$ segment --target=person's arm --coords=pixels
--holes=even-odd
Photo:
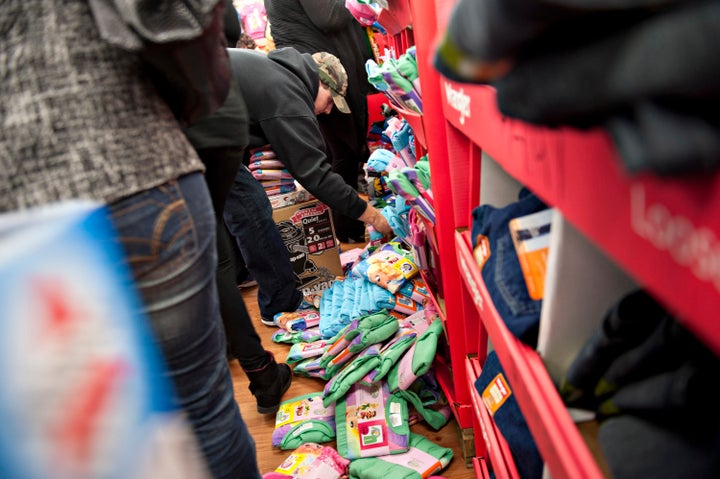
[[[351,23],[355,21],[350,13],[345,6],[343,0],[298,0],[308,17],[315,26],[326,33],[337,31],[348,28]]]
[[[316,118],[308,116],[292,116],[266,119],[261,124],[266,137],[278,157],[296,180],[310,193],[333,210],[372,225],[380,233],[389,234],[392,230],[383,215],[359,196],[353,188],[345,183],[340,175],[332,171],[326,155],[324,142]]]
[[[378,232],[384,235],[392,234],[392,229],[384,215],[377,209],[368,203],[365,212],[357,219],[363,222],[370,225]]]

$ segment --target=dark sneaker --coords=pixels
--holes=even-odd
[[[250,288],[258,285],[257,281],[250,275],[248,275],[246,279],[241,283],[237,286],[241,289],[242,289]]]
[[[269,319],[261,316],[260,320],[262,324],[271,327],[277,327],[276,323],[275,322],[273,318]]]
[[[303,298],[300,303],[295,309],[295,311],[302,310],[317,309],[315,305],[311,302],[304,298]],[[268,318],[261,316],[260,320],[262,324],[268,326],[273,327],[277,327],[277,324],[274,318]],[[277,313],[280,314],[282,313]]]
[[[261,414],[275,414],[278,410],[283,396],[290,386],[292,382],[292,372],[289,366],[283,363],[279,364],[275,362],[274,358],[271,358],[271,362],[265,367],[257,371],[246,372],[250,382],[249,389],[255,397],[257,405],[257,411]]]

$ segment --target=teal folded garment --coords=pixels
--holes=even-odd
[[[320,298],[320,303],[319,307],[320,315],[320,323],[318,327],[321,333],[322,337],[326,339],[331,337],[337,332],[331,332],[334,325],[334,319],[332,307],[333,298],[336,291],[342,288],[343,281],[334,281],[330,287],[324,290]]]
[[[449,463],[453,456],[453,450],[438,445],[423,436],[411,432],[409,438],[409,448],[407,452],[400,454],[368,458],[362,458],[354,460],[349,464],[350,479],[383,479],[387,478],[400,479],[421,479],[426,478],[444,469]]]
[[[427,191],[431,189],[430,164],[428,160],[427,155],[425,155],[414,165],[415,171],[416,169],[418,179],[420,182],[423,188]]]
[[[390,88],[399,93],[408,93],[413,91],[413,87],[412,82],[401,73],[398,68],[398,60],[390,58],[385,61],[381,66],[381,70],[384,78],[390,86]]]
[[[368,158],[366,167],[369,172],[381,173],[385,171],[389,162],[397,156],[389,150],[380,148],[372,152]]]
[[[404,239],[408,236],[408,232],[406,228],[407,220],[401,217],[392,205],[386,205],[381,211],[382,215],[386,218],[394,233],[398,238]]]
[[[447,424],[449,417],[444,414],[440,411],[426,406],[423,402],[421,397],[415,392],[409,389],[407,390],[398,390],[395,394],[405,399],[407,403],[412,405],[415,409],[422,417],[428,425],[432,427],[434,430],[438,430]]]
[[[347,279],[334,281],[330,288],[326,289],[321,297],[320,312],[320,323],[319,325],[323,338],[330,338],[336,335],[342,328],[348,324],[348,321],[343,321],[340,315],[344,297],[344,292],[345,284],[349,278],[345,278]]]
[[[363,283],[367,283],[364,281],[357,281],[355,289],[354,287],[355,295],[354,302],[353,317],[360,317],[375,310],[364,310],[362,306],[363,302],[362,299],[365,292]],[[372,230],[372,227],[368,228]]]
[[[416,337],[416,332],[406,332],[394,338],[381,348],[380,355],[380,364],[373,370],[368,373],[362,380],[364,384],[370,384],[378,382],[385,378],[385,377],[402,356],[412,345],[415,341]]]
[[[397,70],[408,80],[413,83],[413,87],[420,92],[417,80],[419,80],[418,68],[417,65],[416,58],[412,55],[405,53],[398,58],[396,65]]]
[[[339,315],[341,322],[346,323],[353,319],[354,319],[355,299],[355,291],[357,283],[356,281],[348,281],[344,281],[344,286]]]
[[[379,352],[380,346],[375,344],[363,351],[326,383],[324,390],[324,394],[323,405],[328,406],[344,396],[353,385],[379,364],[380,360]]]
[[[387,310],[384,309],[376,313],[364,316],[358,319],[355,327],[347,331],[345,338],[350,341],[348,347],[351,352],[359,352],[371,345],[383,342],[391,337],[395,334],[399,327],[397,318],[389,314]]]
[[[443,332],[443,327],[441,319],[435,319],[422,334],[418,337],[416,341],[393,368],[387,376],[389,385],[392,391],[407,389],[420,376],[428,372],[431,366],[436,354],[439,337]]]
[[[393,293],[379,285],[371,282],[366,279],[362,278],[361,282],[364,292],[362,308],[368,312],[374,312],[383,309],[391,309],[395,306],[395,301]],[[365,301],[368,303],[366,308]]]

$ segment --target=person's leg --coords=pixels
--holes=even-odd
[[[253,325],[242,296],[236,285],[236,277],[231,239],[224,224],[218,223],[216,230],[218,254],[218,265],[216,277],[220,304],[220,312],[222,317],[230,352],[239,362],[243,368],[252,370],[260,368],[268,364],[270,360]],[[215,217],[221,221],[221,217]]]
[[[235,260],[236,282],[241,289],[257,286],[257,283],[248,270],[236,241],[232,239],[232,235],[230,235],[231,241],[231,246]],[[224,218],[222,218],[223,224],[228,234],[230,234],[224,222]]]
[[[226,337],[232,354],[245,369],[258,369],[268,364],[270,360],[253,325],[242,296],[237,289],[234,246],[227,231],[222,215],[228,193],[232,185],[232,179],[242,162],[244,147],[218,147],[197,149],[198,153],[206,167],[205,179],[212,202],[216,220],[217,267],[216,274],[220,309]]]
[[[236,274],[234,266],[233,242],[224,224],[220,223],[222,218],[218,217],[217,235],[218,257],[217,279],[220,307],[230,352],[238,361],[250,381],[249,388],[256,400],[258,412],[262,414],[276,414],[284,394],[292,383],[292,372],[288,364],[278,364],[271,353],[264,350],[261,340],[256,331],[245,305],[244,300],[235,282]]]
[[[236,358],[250,380],[249,389],[256,399],[258,412],[265,414],[273,414],[277,411],[283,395],[292,383],[292,374],[288,364],[278,364],[271,353],[264,350],[261,340],[256,331],[236,282],[237,277],[235,252],[237,248],[228,231],[222,216],[227,196],[243,155],[244,148],[208,148],[197,150],[206,166],[205,178],[213,203],[216,219],[216,236],[218,260],[216,275],[221,314],[225,333],[231,355]]]
[[[179,403],[186,412],[215,478],[260,478],[256,457],[255,444],[242,418],[234,397],[232,380],[225,356],[225,339],[219,312],[215,275],[216,265],[215,218],[205,182],[201,174],[195,173],[109,205],[111,214],[126,255],[157,341],[164,355]]]
[[[248,269],[258,283],[258,304],[264,322],[271,321],[274,315],[280,312],[294,311],[302,301],[302,294],[296,287],[294,272],[283,240],[272,218],[272,207],[262,186],[245,166],[239,166],[234,183],[227,198],[224,214],[225,221],[231,234],[235,239]]]

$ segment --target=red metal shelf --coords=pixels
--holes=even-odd
[[[408,0],[392,0],[392,5],[390,9],[382,9],[378,18],[378,23],[386,30],[389,35],[397,35],[410,26],[411,26],[412,22],[411,12]]]
[[[427,151],[427,142],[423,120],[423,115],[418,113],[414,112],[395,106],[395,108],[398,112],[407,122],[413,130],[414,135],[422,147],[423,152]],[[418,155],[419,157],[423,155]]]
[[[538,354],[511,334],[500,317],[487,291],[479,269],[473,257],[469,232],[456,233],[456,241],[459,268],[479,314],[515,394],[519,405],[540,452],[554,479],[567,478],[602,478],[603,476],[563,403]]]
[[[447,120],[503,166],[506,171],[549,203],[562,211],[563,215],[601,249],[671,310],[713,350],[720,355],[720,322],[715,319],[720,307],[720,261],[716,260],[720,251],[720,174],[688,178],[660,178],[650,175],[629,176],[616,155],[607,134],[600,130],[582,131],[569,128],[553,129],[534,126],[502,116],[497,108],[494,89],[488,86],[458,84],[443,78],[443,109]]]

